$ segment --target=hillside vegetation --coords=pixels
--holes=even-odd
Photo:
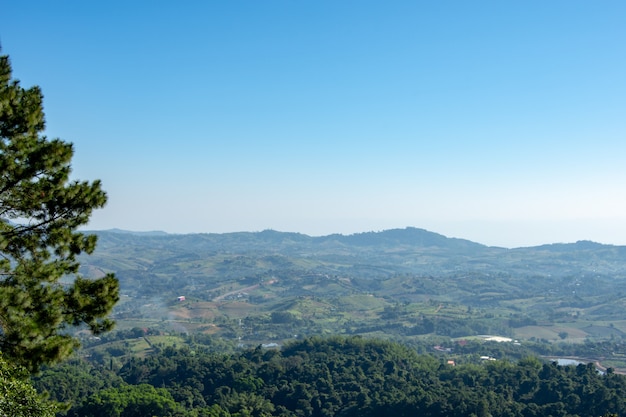
[[[578,354],[587,359],[608,361],[609,366],[625,368],[622,343],[626,330],[626,247],[583,242],[511,249],[491,247],[460,239],[454,239],[420,229],[408,228],[346,236],[336,235],[317,237],[272,231],[248,233],[171,235],[162,233],[142,234],[118,231],[98,232],[99,244],[95,254],[81,259],[84,274],[95,277],[114,271],[120,281],[122,298],[115,311],[119,331],[143,329],[140,335],[152,334],[148,344],[103,345],[126,336],[109,335],[99,340],[82,340],[96,358],[107,350],[113,350],[119,358],[154,350],[155,343],[165,346],[175,343],[171,336],[211,336],[211,343],[254,347],[260,344],[282,344],[289,340],[315,335],[358,335],[420,343],[429,338],[436,338],[438,343],[484,335],[497,335],[517,340],[525,346],[549,343],[553,348],[534,349],[545,354]],[[555,348],[556,343],[565,343],[570,349]],[[598,343],[609,343],[610,347],[598,348]]]
[[[505,361],[487,361],[480,364],[452,365],[430,355],[421,355],[401,344],[353,337],[315,338],[288,343],[282,350],[257,348],[229,355],[168,348],[159,354],[143,359],[131,359],[116,373],[79,362],[44,372],[36,381],[37,386],[48,391],[54,399],[73,402],[73,407],[66,415],[78,417],[126,417],[175,416],[182,417],[215,416],[292,417],[379,416],[383,415],[440,417],[479,416],[601,416],[610,413],[626,414],[626,377],[609,371],[602,376],[592,364],[565,367],[528,357],[516,363]]]

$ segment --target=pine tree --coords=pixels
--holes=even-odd
[[[51,363],[67,357],[79,343],[68,332],[69,327],[85,325],[95,333],[111,330],[113,323],[107,317],[119,297],[118,280],[111,274],[93,281],[78,276],[79,263],[76,257],[82,253],[92,253],[96,244],[96,236],[83,234],[77,229],[87,223],[93,210],[104,206],[107,199],[99,181],[90,182],[70,180],[73,145],[58,139],[49,139],[42,134],[45,125],[41,90],[37,86],[25,89],[13,78],[8,56],[0,56],[0,351],[6,359],[33,371],[42,364]]]

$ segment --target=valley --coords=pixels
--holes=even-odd
[[[272,231],[249,233],[175,235],[134,233],[119,231],[98,232],[99,244],[95,254],[81,259],[83,275],[95,276],[114,271],[121,284],[122,298],[114,312],[118,332],[143,329],[158,338],[141,348],[122,346],[107,347],[117,353],[120,360],[138,352],[148,353],[155,346],[211,339],[210,344],[231,348],[283,343],[308,336],[339,335],[382,338],[420,346],[449,345],[481,335],[497,335],[519,341],[521,351],[528,349],[536,354],[569,353],[600,349],[593,357],[619,369],[626,368],[622,345],[626,331],[626,248],[588,242],[510,249],[491,247],[414,228],[346,235],[317,237]],[[85,340],[86,347],[106,353],[104,345]],[[611,352],[596,347],[609,343]]]

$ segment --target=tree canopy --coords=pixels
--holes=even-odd
[[[118,280],[111,274],[95,280],[87,280],[78,275],[79,263],[76,257],[82,253],[93,253],[97,237],[79,232],[78,228],[87,224],[93,210],[104,206],[108,198],[99,181],[88,182],[70,179],[73,145],[58,139],[49,139],[43,135],[45,124],[42,93],[39,87],[22,88],[18,80],[12,79],[12,70],[8,56],[0,56],[0,350],[6,359],[22,365],[31,371],[43,364],[57,361],[69,355],[78,342],[67,333],[67,327],[85,325],[96,334],[108,330],[114,325],[107,317],[119,297]]]
[[[626,415],[626,376],[610,371],[600,374],[593,363],[565,367],[530,356],[515,362],[504,360],[467,362],[454,365],[447,363],[448,355],[419,354],[407,346],[392,342],[366,338],[332,336],[294,340],[278,350],[259,347],[228,354],[204,352],[200,347],[179,349],[169,346],[144,358],[131,357],[117,372],[101,366],[90,367],[80,359],[64,365],[62,369],[48,369],[34,380],[39,389],[48,391],[53,400],[73,403],[67,417],[145,415],[149,416],[282,417],[374,417],[383,415],[440,417],[517,416],[525,417],[556,416],[568,417]],[[103,382],[93,384],[94,378]]]
[[[16,367],[8,364],[4,358],[0,354],[0,416],[25,417],[54,417],[57,411],[62,409],[60,404],[53,403],[40,396],[28,380],[28,374],[24,368]]]

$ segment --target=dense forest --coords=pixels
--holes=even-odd
[[[59,366],[47,369],[33,380],[39,391],[47,391],[53,399],[71,404],[71,408],[62,414],[72,417],[145,417],[155,416],[204,417],[253,416],[312,417],[393,415],[398,416],[600,416],[612,414],[626,415],[626,376],[616,374],[611,368],[601,374],[592,363],[565,367],[529,356],[517,361],[487,360],[477,363],[456,364],[434,354],[418,354],[416,350],[399,343],[359,337],[314,337],[292,342],[280,349],[259,347],[229,354],[169,347],[150,357],[130,359],[116,371],[104,366],[95,366],[78,358]]]

